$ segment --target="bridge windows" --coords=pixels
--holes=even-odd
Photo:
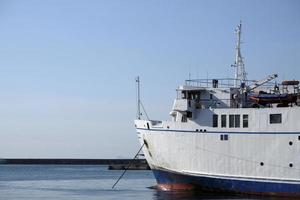
[[[282,115],[280,114],[270,114],[269,121],[270,119],[270,124],[275,124],[282,123]]]
[[[229,115],[229,128],[239,128],[240,126],[240,115]]]
[[[229,128],[233,128],[234,126],[234,115],[229,115]]]
[[[226,115],[221,115],[221,126],[222,128],[226,128]]]
[[[234,115],[235,125],[236,128],[239,128],[240,126],[240,115]]]
[[[214,114],[213,117],[213,127],[218,127],[218,115]]]
[[[247,114],[246,114],[244,115],[243,116],[243,128],[248,128],[248,118],[249,118]]]
[[[230,114],[229,117],[229,128],[240,128],[241,126],[241,121],[242,119],[242,127],[244,128],[248,128],[249,126],[249,115],[247,114],[243,114],[241,119],[241,115],[239,114]],[[220,122],[221,124],[221,128],[226,128],[227,126],[227,115],[222,113]],[[213,127],[218,127],[218,115],[214,113],[212,121]]]

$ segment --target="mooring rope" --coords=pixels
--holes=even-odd
[[[121,175],[115,183],[113,184],[112,189],[114,189],[114,188],[117,184],[122,178],[126,172],[132,164],[134,161],[138,156],[140,152],[145,144],[143,142],[143,144],[140,148],[139,150],[134,157],[127,166]]]

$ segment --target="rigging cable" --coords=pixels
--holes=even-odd
[[[140,103],[145,114],[147,118],[147,120],[151,121],[150,120],[150,119],[141,101],[140,102]]]

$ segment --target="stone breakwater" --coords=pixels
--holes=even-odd
[[[22,159],[15,158],[13,159],[0,159],[0,164],[5,165],[10,164],[31,165],[47,165],[51,164],[60,165],[107,165],[112,169],[124,169],[129,165],[132,160],[133,159],[26,159],[22,158]],[[145,159],[135,159],[131,164],[129,169],[149,169],[149,167]]]

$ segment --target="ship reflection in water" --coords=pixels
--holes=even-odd
[[[188,191],[164,191],[156,190],[156,191],[153,197],[153,200],[222,200],[272,200],[293,200],[293,199],[294,198],[271,197],[250,196],[242,195],[222,194],[205,193]],[[294,199],[295,200],[298,198]]]
[[[131,170],[127,172],[122,180],[118,184],[115,189],[110,189],[122,172],[121,170],[107,170],[107,166],[95,165],[0,165],[0,199],[13,200],[21,200],[27,199],[36,200],[40,199],[47,200],[53,199],[60,200],[114,200],[118,199],[127,200],[137,199],[150,200],[167,200],[222,199],[231,199],[240,200],[253,199],[278,200],[274,198],[263,198],[255,196],[238,196],[226,195],[206,194],[188,191],[174,192],[161,191],[156,189],[156,183],[151,170]]]

